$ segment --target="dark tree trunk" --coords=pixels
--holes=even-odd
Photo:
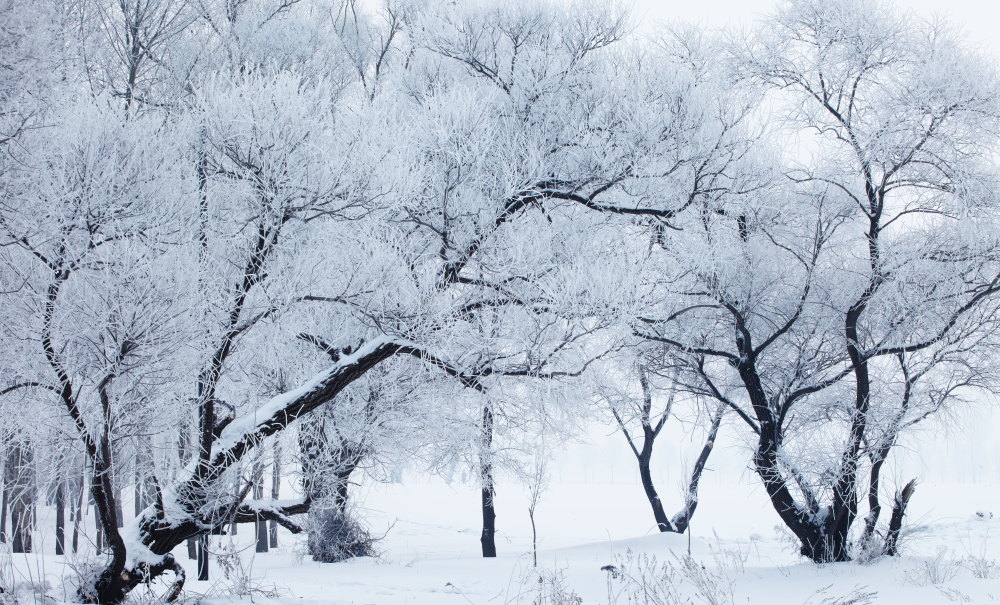
[[[241,479],[241,473],[237,473],[234,478],[232,488],[234,497],[240,493],[241,487],[240,483]],[[238,535],[238,524],[235,517],[230,524],[229,531],[230,531],[230,535],[234,536]]]
[[[182,413],[178,434],[178,455],[181,465],[189,463],[191,449],[190,444],[191,432],[190,419],[188,415]],[[191,537],[186,540],[187,555],[189,560],[197,560],[197,537]]]
[[[885,542],[885,554],[892,556],[898,556],[898,545],[903,519],[907,507],[916,487],[916,479],[912,479],[904,487],[901,491],[897,492]]]
[[[865,525],[862,536],[861,542],[869,545],[874,538],[877,524],[880,517],[882,508],[880,502],[879,496],[880,486],[880,475],[881,469],[885,461],[881,451],[878,451],[872,458],[872,463],[869,478],[868,493],[867,498],[868,500],[869,512],[865,519]]]
[[[660,532],[671,532],[675,530],[667,517],[664,511],[663,505],[653,484],[651,474],[650,465],[653,441],[647,437],[646,441],[638,459],[641,482],[647,498],[653,511],[655,521]]]
[[[688,486],[684,507],[681,512],[675,515],[671,522],[674,529],[677,533],[683,533],[688,530],[691,520],[698,506],[698,491],[701,477],[711,454],[714,450],[714,446],[726,408],[725,404],[720,404],[716,411],[709,433],[692,471]]]
[[[208,541],[208,535],[203,533],[197,537],[197,559],[198,581],[209,581],[209,564]]]
[[[754,467],[763,484],[774,509],[800,542],[802,555],[815,562],[833,562],[839,560],[829,537],[829,524],[819,520],[829,515],[820,515],[818,509],[814,510],[801,506],[795,499],[790,489],[789,479],[779,461],[779,452],[782,440],[781,417],[771,406],[758,373],[748,332],[743,331],[738,341],[742,358],[736,366],[748,395],[759,425],[759,435],[754,457]],[[815,502],[815,498],[809,497],[808,502]]]
[[[11,511],[12,553],[32,553],[32,547],[30,521],[31,518],[30,511],[23,500],[19,498],[15,498],[12,504]]]
[[[56,555],[65,555],[65,489],[64,482],[60,480],[57,484],[55,501],[56,513],[56,529],[55,527],[56,536],[55,551]]]
[[[496,525],[495,524],[496,516],[494,504],[495,490],[492,486],[488,487],[483,487],[481,491],[481,502],[483,525],[481,538],[482,554],[484,558],[492,558],[497,556],[497,552],[495,542]]]
[[[494,425],[494,416],[491,406],[488,404],[483,406],[482,427],[482,450],[480,454],[480,479],[482,483],[481,498],[482,520],[483,524],[481,538],[482,554],[484,558],[492,558],[497,556],[495,541],[496,524],[495,499],[495,486],[493,474],[492,453],[492,445]]]
[[[74,554],[78,553],[79,543],[79,538],[84,508],[84,501],[87,483],[86,475],[79,477],[74,487],[74,498],[72,504],[73,509],[72,513],[73,517],[73,529],[71,549]]]

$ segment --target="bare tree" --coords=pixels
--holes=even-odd
[[[663,366],[663,360],[647,360],[634,367],[634,373],[638,380],[639,393],[628,392],[627,388],[635,386],[631,380],[625,381],[626,390],[599,389],[638,463],[641,484],[652,509],[659,532],[683,533],[687,530],[698,504],[698,490],[701,478],[713,449],[726,409],[725,404],[719,404],[709,413],[707,422],[696,422],[695,426],[703,424],[707,431],[704,443],[692,467],[690,476],[686,482],[684,504],[681,510],[671,517],[667,516],[660,496],[653,483],[652,472],[653,451],[657,439],[672,416],[677,416],[676,399],[688,396],[686,389],[679,379],[679,370],[676,366],[655,371],[643,363],[650,362]],[[653,380],[664,380],[664,386],[654,386]],[[667,399],[661,402],[657,401],[665,390]]]

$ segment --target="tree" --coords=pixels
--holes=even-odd
[[[685,247],[688,259],[674,255],[660,266],[678,265],[673,306],[640,323],[639,332],[687,355],[701,374],[703,391],[728,404],[758,436],[753,462],[776,511],[802,544],[802,554],[815,561],[844,561],[853,555],[852,537],[865,458],[871,460],[868,528],[878,521],[879,470],[901,429],[900,414],[918,422],[960,393],[988,384],[989,366],[958,361],[951,352],[964,349],[973,363],[990,345],[997,312],[998,277],[992,189],[995,171],[977,160],[995,143],[985,134],[996,126],[995,76],[972,63],[940,27],[928,26],[853,2],[831,6],[808,0],[789,3],[753,37],[737,43],[740,68],[772,91],[764,110],[779,127],[774,133],[815,149],[814,160],[787,158],[782,176],[762,195],[732,197],[706,206],[699,220],[674,237],[668,250]],[[878,551],[894,552],[900,523],[913,488],[912,482],[895,497],[893,518]],[[911,409],[914,363],[929,372],[921,412]]]
[[[708,422],[695,422],[708,427],[705,441],[693,466],[686,487],[684,507],[669,519],[653,482],[651,468],[655,443],[670,418],[677,415],[676,399],[685,397],[684,388],[679,380],[679,368],[664,364],[664,360],[655,358],[655,353],[652,359],[639,360],[632,373],[638,381],[639,393],[629,392],[636,385],[630,380],[622,382],[624,388],[602,390],[602,396],[638,463],[641,484],[652,509],[659,532],[683,533],[687,530],[698,504],[698,489],[701,477],[713,449],[726,408],[725,404],[718,404],[713,411],[697,410],[698,417],[704,412],[709,414]],[[658,388],[653,384],[654,379],[666,385]],[[662,398],[662,391],[666,391],[666,402],[655,401]],[[647,365],[655,362],[659,367]]]

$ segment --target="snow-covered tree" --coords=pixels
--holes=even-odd
[[[731,406],[758,436],[753,462],[777,513],[801,542],[803,554],[816,562],[850,559],[865,459],[869,460],[869,514],[862,540],[871,544],[879,517],[879,472],[901,429],[929,415],[961,394],[988,383],[991,368],[981,360],[991,346],[998,310],[995,169],[982,159],[993,153],[997,122],[996,75],[959,46],[946,30],[852,2],[834,5],[807,0],[788,3],[754,35],[735,44],[739,71],[770,91],[759,113],[775,125],[772,155],[782,160],[782,176],[755,193],[705,204],[702,214],[669,239],[665,288],[676,300],[638,327],[643,334],[688,355],[702,374],[702,390]],[[913,484],[896,494],[893,517],[879,548],[891,554]]]

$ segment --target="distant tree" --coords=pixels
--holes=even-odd
[[[680,368],[665,366],[662,359],[639,360],[627,378],[619,377],[619,389],[598,388],[601,398],[605,400],[612,416],[637,460],[641,484],[652,509],[657,528],[662,532],[685,533],[698,506],[698,490],[701,478],[713,450],[726,409],[725,404],[717,404],[712,410],[694,410],[698,416],[705,414],[709,417],[695,424],[706,427],[705,440],[692,467],[690,476],[685,485],[685,499],[681,510],[671,517],[667,516],[663,503],[652,479],[652,466],[654,447],[658,438],[669,420],[678,414],[677,405],[683,406],[692,402],[677,402],[690,397],[679,377]],[[639,389],[635,390],[637,380]]]

